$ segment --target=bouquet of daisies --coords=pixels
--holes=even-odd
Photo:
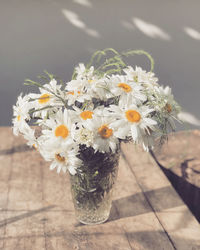
[[[87,65],[81,64],[75,68],[71,81],[65,83],[53,75],[46,72],[45,76],[40,77],[40,81],[25,80],[25,84],[39,87],[39,93],[31,93],[24,96],[20,95],[14,108],[13,131],[15,135],[22,134],[27,141],[28,145],[35,148],[39,151],[46,161],[51,161],[50,169],[57,169],[57,172],[69,170],[70,174],[74,175],[78,172],[82,162],[81,152],[98,153],[108,155],[115,154],[119,150],[121,142],[133,141],[133,143],[142,145],[145,150],[153,149],[155,143],[159,138],[161,143],[167,138],[167,134],[175,128],[174,120],[177,120],[177,115],[180,109],[173,96],[169,87],[160,86],[153,72],[153,60],[147,52],[141,51],[130,51],[121,54],[112,49],[107,49],[95,53]],[[136,54],[144,54],[151,60],[151,71],[147,72],[139,67],[127,66],[124,60],[127,56]],[[36,123],[40,128],[40,134],[36,135],[36,127],[30,126]]]

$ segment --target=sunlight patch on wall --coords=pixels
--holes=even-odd
[[[184,30],[187,35],[196,40],[200,40],[200,32],[192,28],[188,27],[184,27]]]
[[[71,24],[80,29],[84,31],[87,35],[97,38],[101,37],[100,36],[99,32],[95,30],[88,27],[80,18],[76,13],[66,9],[62,9],[62,12],[65,17]]]
[[[92,5],[90,1],[88,0],[74,0],[74,2],[84,6],[87,7],[92,7]]]
[[[121,21],[122,26],[128,30],[135,30],[135,28],[133,24],[129,22],[125,21]]]
[[[133,18],[132,20],[135,25],[141,32],[147,36],[155,39],[157,38],[159,39],[168,41],[172,39],[171,38],[169,34],[168,34],[159,27],[155,25],[144,21],[138,18]]]
[[[181,112],[178,114],[178,118],[182,121],[196,126],[200,126],[200,120],[193,115],[193,114],[186,112]]]
[[[62,9],[62,12],[68,21],[76,27],[82,29],[84,29],[86,26],[84,22],[80,20],[78,15],[75,13],[71,11],[64,9]]]

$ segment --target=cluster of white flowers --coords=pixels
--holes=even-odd
[[[169,87],[163,87],[158,84],[158,80],[152,72],[146,72],[139,67],[133,68],[129,66],[123,69],[123,74],[108,74],[98,75],[93,67],[87,68],[81,63],[75,70],[76,74],[75,79],[64,84],[52,77],[50,78],[49,82],[43,85],[38,83],[40,94],[34,94],[32,93],[24,96],[20,95],[14,108],[13,131],[15,135],[21,134],[28,140],[27,144],[36,148],[47,161],[51,161],[50,169],[57,168],[57,172],[70,170],[69,171],[73,176],[81,164],[81,161],[79,156],[81,147],[88,148],[93,148],[94,152],[98,151],[102,153],[115,153],[119,147],[121,142],[131,140],[136,144],[141,144],[145,150],[153,147],[155,140],[159,137],[166,136],[170,128],[174,129],[174,119],[177,119],[177,115],[179,111],[179,106],[175,101]],[[32,118],[41,128],[41,134],[36,136],[35,128],[30,126]]]

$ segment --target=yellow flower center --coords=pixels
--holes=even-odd
[[[67,92],[67,94],[74,95],[74,91],[69,91],[71,92]]]
[[[141,117],[140,113],[135,110],[127,110],[125,113],[127,120],[133,123],[134,122],[139,122],[141,118]]]
[[[101,126],[98,130],[99,135],[104,139],[107,139],[112,136],[113,132],[113,130],[108,128],[108,126],[104,124],[104,125]]]
[[[167,103],[165,106],[165,108],[169,114],[172,110],[172,106],[171,105]]]
[[[67,127],[65,125],[62,125],[58,126],[55,130],[55,136],[57,137],[61,136],[64,140],[69,134],[69,131]]]
[[[70,91],[68,92],[67,93],[67,94],[74,95],[74,91]],[[78,95],[82,93],[79,91],[77,91]]]
[[[92,119],[93,113],[92,111],[83,111],[80,115],[83,120]]]
[[[116,85],[124,91],[128,93],[129,92],[132,90],[131,86],[125,83],[118,83],[120,84]]]
[[[17,117],[17,121],[20,121],[21,117],[19,114]]]
[[[55,157],[57,161],[61,162],[65,162],[65,157],[63,157],[59,154],[55,154]]]
[[[88,83],[92,84],[91,83],[95,81],[91,79],[89,79],[88,82]]]
[[[50,96],[52,95],[49,94],[43,94],[43,96],[42,94],[38,100],[39,103],[42,104],[46,103],[50,100]]]

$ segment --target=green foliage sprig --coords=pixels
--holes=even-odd
[[[118,73],[121,74],[123,69],[128,66],[126,65],[124,58],[125,58],[136,55],[143,55],[147,57],[149,59],[150,63],[150,71],[152,72],[154,68],[154,60],[152,56],[147,52],[143,50],[132,50],[125,52],[120,53],[115,50],[115,49],[111,48],[107,48],[105,49],[96,51],[91,57],[89,62],[86,66],[86,70],[90,70],[88,69],[92,66],[94,66],[94,73],[100,77],[101,77],[106,74],[106,75],[110,75],[114,73]],[[76,74],[76,69],[75,67],[72,77],[73,80],[76,79],[77,73]]]

